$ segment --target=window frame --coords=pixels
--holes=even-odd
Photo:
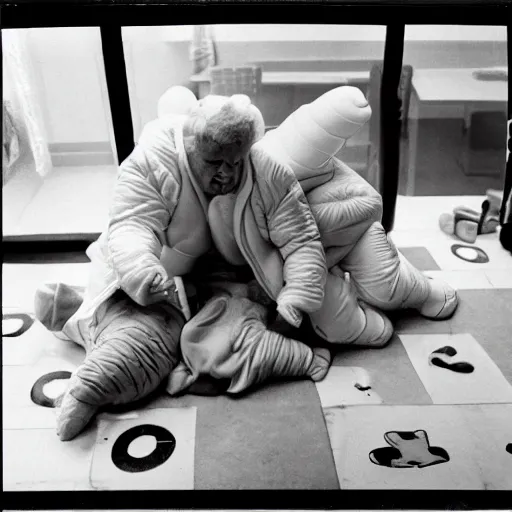
[[[388,233],[393,227],[398,187],[399,158],[400,104],[396,94],[403,57],[405,25],[477,25],[506,26],[508,0],[442,0],[416,1],[398,5],[391,0],[360,0],[356,3],[349,0],[330,0],[316,5],[294,0],[282,0],[271,5],[260,1],[248,1],[231,4],[221,1],[203,2],[195,0],[165,0],[156,4],[136,5],[136,0],[129,0],[103,5],[94,0],[83,0],[79,2],[56,3],[52,9],[44,2],[35,3],[23,0],[13,4],[8,3],[1,6],[1,29],[50,27],[91,26],[99,27],[118,162],[122,162],[134,148],[134,129],[132,121],[125,60],[123,50],[122,28],[130,26],[173,26],[207,24],[248,24],[268,23],[269,18],[273,24],[321,24],[343,19],[344,23],[335,23],[342,29],[343,25],[382,25],[386,26],[381,94],[382,100],[381,125],[387,128],[381,130],[381,164],[383,180],[383,226]],[[79,241],[96,239],[101,233],[74,233],[66,235],[51,234],[43,235],[44,241],[52,240],[63,245]],[[3,237],[4,244],[29,242],[34,244],[42,241],[38,235],[15,236]],[[443,17],[439,20],[439,8],[443,5]]]
[[[272,4],[246,0],[233,5],[225,1],[175,0],[161,0],[156,4],[135,5],[138,0],[106,0],[103,6],[99,0],[84,0],[79,4],[71,0],[50,4],[44,1],[36,3],[25,0],[17,0],[15,4],[4,3],[0,8],[1,29],[18,28],[88,26],[100,27],[103,41],[112,46],[104,52],[105,66],[118,71],[123,69],[121,28],[125,26],[191,25],[198,24],[241,23],[248,19],[253,23],[327,23],[333,20],[343,20],[346,24],[387,25],[384,60],[386,81],[383,80],[382,92],[387,98],[395,96],[402,60],[403,30],[406,24],[465,25],[505,25],[510,18],[509,0],[429,0],[400,3],[393,0],[327,0],[321,3],[306,2],[301,0],[281,0]],[[232,507],[233,499],[241,507],[265,508],[300,509],[354,508],[361,509],[392,509],[398,507],[405,509],[506,509],[509,505],[505,493],[454,491],[344,491],[293,491],[212,491],[198,491],[171,493],[165,491],[143,492],[138,491],[80,492],[3,492],[5,509],[27,509],[96,508],[100,499],[102,507],[111,509],[161,507],[163,503],[176,508],[191,508]],[[116,78],[114,73],[106,72],[118,155],[121,162],[133,144],[133,132],[125,68],[124,75]],[[386,124],[387,149],[384,153],[383,172],[387,184],[384,196],[385,220],[388,230],[392,227],[398,175],[398,115],[395,101],[382,112],[382,125]],[[4,253],[39,251],[45,252],[74,250],[77,243],[87,244],[100,233],[4,237]],[[120,92],[119,86],[123,89],[117,100],[110,91]],[[129,128],[119,126],[129,117]],[[510,56],[510,29],[507,41]]]

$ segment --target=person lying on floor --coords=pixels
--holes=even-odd
[[[291,168],[298,178],[319,229],[328,269],[322,306],[306,315],[303,322],[290,320],[278,330],[288,337],[309,343],[320,342],[325,346],[354,345],[376,348],[386,346],[393,334],[393,327],[385,312],[405,308],[415,309],[425,318],[444,319],[453,315],[459,300],[454,289],[439,279],[431,279],[418,270],[398,251],[380,223],[382,212],[382,199],[379,193],[337,157],[348,139],[370,119],[371,109],[362,92],[355,87],[340,87],[327,92],[311,103],[300,107],[275,129],[267,132],[253,147],[252,152],[262,151],[272,157],[272,164]],[[240,298],[255,291],[254,287],[242,288],[224,286],[224,293],[212,298],[186,325],[181,336],[182,361],[171,374],[166,388],[171,395],[183,392],[203,374],[229,381],[229,392],[241,392],[264,372],[258,369],[252,354],[263,348],[253,340],[261,338],[256,333],[262,330],[261,319],[257,321],[244,309]],[[255,232],[251,217],[243,214],[244,186],[237,195],[229,194],[216,197],[210,208],[217,227],[212,233],[225,259],[235,265],[249,264],[265,300],[275,301],[286,278],[286,267],[283,274],[278,259],[266,256],[263,270],[251,256],[255,238],[246,235]],[[204,284],[210,279],[202,275],[201,265],[197,265],[189,277]],[[229,279],[217,279],[217,288]]]
[[[227,360],[219,376],[233,380],[229,391],[236,392],[273,377],[283,376],[323,378],[330,364],[330,351],[309,346],[267,329],[267,307],[250,290],[255,288],[255,278],[275,304],[279,316],[291,325],[299,326],[304,316],[322,307],[327,270],[324,252],[317,227],[302,190],[292,170],[276,162],[263,150],[254,149],[253,143],[263,135],[264,126],[261,114],[245,95],[229,97],[209,96],[198,104],[188,116],[150,123],[145,128],[134,151],[121,165],[115,187],[108,228],[86,251],[91,261],[90,281],[83,296],[76,290],[63,286],[40,288],[36,298],[36,314],[43,324],[85,347],[87,354],[85,361],[72,376],[60,405],[58,432],[62,440],[71,439],[80,432],[102,406],[134,402],[154,391],[176,366],[180,357],[179,338],[184,323],[175,277],[193,272],[195,262],[213,248],[219,251],[230,263],[245,267],[249,261],[255,273],[250,286],[247,282],[226,284],[198,314],[218,316],[218,310],[230,310],[230,322],[218,321],[225,336]],[[238,248],[231,229],[235,229],[243,241]],[[214,339],[210,344],[218,361],[217,345]],[[220,219],[233,218],[228,227]]]

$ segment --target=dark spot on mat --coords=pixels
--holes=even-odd
[[[402,453],[398,449],[391,447],[383,447],[372,450],[369,455],[371,462],[377,465],[382,466],[389,467],[393,467],[391,461],[400,459]]]
[[[462,373],[466,374],[474,372],[474,368],[471,364],[464,362],[448,363],[441,359],[436,357],[431,358],[431,363],[436,366],[450,370],[458,373]]]
[[[456,349],[450,346],[447,346],[443,347],[434,351],[433,350],[433,354],[438,353],[442,354],[446,354],[448,356],[452,357],[457,354],[457,353]]]
[[[512,443],[508,443],[506,447],[506,451],[511,454],[512,454]]]
[[[372,388],[370,387],[372,386],[362,386],[361,384],[357,383],[353,386],[357,389],[361,391],[366,391]]]
[[[474,246],[465,245],[459,244],[453,244],[451,248],[452,253],[457,257],[465,261],[473,263],[485,263],[489,262],[489,258],[487,254],[481,248]],[[475,258],[469,258],[458,252],[462,249],[469,249],[476,254]]]
[[[44,393],[43,389],[46,384],[56,380],[68,380],[71,376],[71,372],[67,371],[56,371],[44,375],[35,382],[31,390],[31,400],[37,405],[45,407],[53,408],[58,406],[62,398],[63,394],[56,398],[47,397]]]
[[[442,463],[448,462],[450,458],[446,450],[440,447],[430,446],[428,436],[425,430],[419,430],[415,431],[394,431],[385,433],[384,438],[389,446],[375,449],[370,452],[369,457],[371,462],[377,465],[393,468],[422,468]]]
[[[459,373],[471,373],[474,371],[474,367],[469,363],[465,362],[461,362],[451,363],[450,359],[457,354],[456,348],[449,346],[444,346],[432,352],[429,358],[429,363],[436,366],[453,371]],[[436,356],[437,353],[440,356]]]
[[[166,429],[160,426],[148,424],[136,426],[122,433],[115,442],[112,448],[111,457],[113,462],[120,470],[133,473],[151,470],[160,465],[170,458],[176,447],[176,440],[172,433]],[[139,458],[135,458],[128,454],[128,448],[132,441],[144,435],[156,437],[156,447],[149,455]]]

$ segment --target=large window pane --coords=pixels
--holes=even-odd
[[[476,26],[420,26],[406,26],[404,50],[404,68],[408,66],[412,69],[412,78],[402,92],[406,122],[402,129],[399,192],[393,238],[399,245],[427,247],[442,269],[467,269],[468,264],[450,254],[452,245],[458,243],[475,244],[486,248],[495,265],[494,252],[502,250],[498,239],[500,198],[504,187],[506,158],[508,81],[506,27]],[[486,215],[482,216],[485,201],[490,207]],[[478,227],[480,218],[486,221]]]
[[[3,235],[32,235],[36,234],[98,232],[102,230],[107,218],[109,199],[116,173],[116,157],[112,147],[113,133],[102,58],[99,28],[46,28],[48,29],[2,30],[3,56],[3,110],[4,122],[3,155]]]
[[[404,53],[404,70],[408,65],[412,71],[412,80],[404,82],[402,94],[406,122],[403,126],[401,141],[401,160],[398,201],[392,238],[399,247],[409,247],[413,263],[422,270],[440,272],[457,289],[491,288],[510,272],[510,258],[499,242],[499,211],[505,182],[508,84],[506,27],[476,26],[415,26],[406,26]],[[469,250],[466,262],[455,254],[457,244],[480,248],[488,254],[489,263],[471,263],[477,254]]]
[[[404,53],[404,64],[412,65],[412,82],[410,86],[409,122],[407,131],[408,143],[404,150],[404,159],[408,158],[408,170],[401,176],[401,190],[404,194],[422,196],[454,196],[483,195],[488,188],[503,188],[505,162],[507,91],[506,27],[440,26],[407,26]]]

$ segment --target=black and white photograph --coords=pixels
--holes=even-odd
[[[512,186],[509,70],[512,4],[504,1],[436,1],[438,15],[423,0],[401,8],[396,1],[245,2],[85,1],[81,2],[6,2],[1,6],[2,106],[2,343],[3,491],[11,509],[225,508],[258,509],[478,509],[477,502],[500,510],[504,491],[512,491]],[[230,491],[207,496],[195,491]]]

